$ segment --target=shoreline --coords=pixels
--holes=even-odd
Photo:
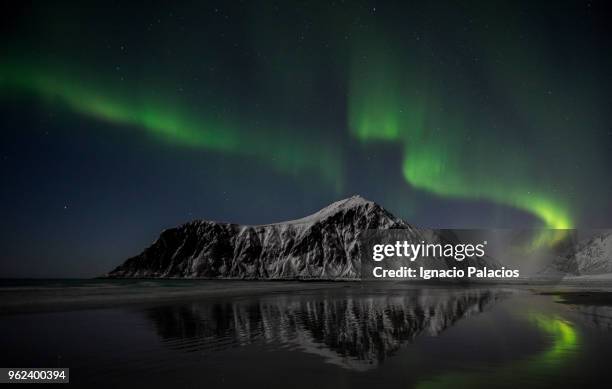
[[[91,279],[0,279],[0,316],[24,313],[35,313],[125,307],[136,305],[149,305],[181,301],[185,302],[203,300],[221,301],[226,299],[261,296],[268,294],[287,293],[335,292],[342,291],[358,291],[363,288],[375,288],[376,293],[397,293],[421,289],[476,289],[481,288],[526,290],[534,293],[549,294],[577,291],[597,293],[612,293],[612,284],[607,280],[577,282],[573,280],[566,282],[560,281],[536,282],[525,280],[514,280],[510,282],[481,281],[463,282],[412,280],[379,281],[365,280],[263,280],[219,279],[149,278],[129,279],[109,278],[95,278]]]

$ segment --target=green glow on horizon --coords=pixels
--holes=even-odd
[[[248,126],[229,119],[198,115],[172,104],[172,99],[161,99],[148,96],[137,96],[125,91],[114,90],[103,83],[90,82],[86,79],[76,77],[49,67],[34,68],[11,64],[0,64],[0,93],[14,90],[18,92],[34,96],[53,104],[58,104],[76,113],[119,125],[125,125],[140,129],[162,142],[169,144],[255,158],[264,161],[280,172],[297,176],[306,172],[316,174],[333,185],[338,192],[342,184],[342,167],[337,150],[332,149],[331,145],[323,145],[298,138],[288,131],[259,130],[249,131]]]

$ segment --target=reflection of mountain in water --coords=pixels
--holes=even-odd
[[[215,350],[258,342],[270,343],[275,342],[307,352],[323,356],[327,361],[351,369],[364,370],[394,354],[403,343],[411,341],[419,335],[436,335],[463,318],[482,311],[501,297],[500,291],[466,289],[462,291],[437,290],[429,291],[406,291],[399,295],[377,295],[289,296],[266,298],[250,301],[230,301],[223,303],[201,303],[152,309],[148,313],[160,336],[172,347],[187,350]]]
[[[587,324],[596,328],[600,330],[612,331],[612,306],[590,306],[574,306],[572,307],[574,311],[580,314],[580,318],[583,323]]]
[[[583,323],[601,330],[612,331],[612,292],[600,292],[578,291],[576,292],[569,292],[556,294],[557,298],[557,302],[568,305],[573,312],[577,314],[577,318]]]

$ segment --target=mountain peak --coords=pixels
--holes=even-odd
[[[353,196],[337,201],[322,209],[333,208],[352,208],[358,206],[367,205],[371,204],[372,205],[378,205],[372,201],[368,200],[363,197],[359,195],[353,195]]]
[[[362,208],[363,210],[370,209],[377,209],[386,212],[383,208],[374,202],[366,199],[357,194],[352,196],[335,202],[308,216],[295,220],[284,222],[285,223],[295,224],[310,223],[327,218],[338,213],[357,208]]]

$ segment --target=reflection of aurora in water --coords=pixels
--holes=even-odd
[[[554,337],[554,342],[552,348],[540,355],[534,360],[532,360],[532,364],[539,365],[539,367],[559,367],[571,353],[578,348],[578,334],[572,325],[568,322],[559,317],[555,317],[551,318],[544,315],[536,314],[532,314],[532,318],[540,329]]]
[[[504,365],[497,369],[486,373],[480,374],[447,373],[422,382],[416,386],[420,388],[469,387],[488,387],[492,385],[519,386],[521,380],[528,381],[532,386],[534,374],[546,378],[550,378],[569,362],[569,359],[579,346],[579,335],[571,323],[558,316],[552,316],[536,313],[530,313],[527,318],[532,322],[545,334],[553,339],[552,346],[540,354],[517,362]]]

